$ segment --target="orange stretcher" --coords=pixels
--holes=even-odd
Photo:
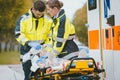
[[[33,76],[30,76],[30,80],[100,80],[99,72],[100,73],[105,72],[105,70],[103,69],[98,69],[96,65],[95,60],[92,58],[76,58],[72,59],[70,63],[66,68],[65,70],[59,71],[55,71],[51,73],[47,73],[47,69],[49,68],[39,69],[37,75]]]

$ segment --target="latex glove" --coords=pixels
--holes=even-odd
[[[40,53],[41,49],[41,45],[37,45],[37,46],[31,48],[29,52],[23,55],[23,57],[22,61],[25,62],[29,60],[31,60],[32,57],[37,54]]]
[[[31,59],[30,53],[29,52],[25,54],[24,53],[22,60],[23,63]]]
[[[36,47],[37,45],[41,45],[40,44],[38,41],[27,41],[29,42],[25,42],[31,47]]]
[[[40,63],[45,63],[45,60],[49,57],[46,55],[44,55],[40,57],[38,61],[37,59],[37,62],[36,63],[42,62]]]
[[[34,55],[38,54],[41,50],[42,49],[41,45],[37,45],[37,46],[31,48],[29,52],[31,54],[29,55]]]
[[[27,41],[24,46],[24,50],[28,51],[27,52],[32,48],[34,47],[35,48],[39,46],[41,44],[37,41]],[[38,49],[39,49],[39,48],[38,47]]]
[[[35,72],[39,67],[36,62],[36,61],[40,59],[39,58],[36,54],[31,60],[32,65],[30,69],[31,69],[31,71]]]

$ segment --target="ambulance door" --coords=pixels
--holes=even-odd
[[[103,46],[104,44],[103,51],[103,55],[104,53],[103,57],[104,59],[103,58],[105,71],[106,72],[106,76],[105,80],[115,80],[114,71],[114,59],[113,44],[113,38],[114,34],[113,36],[113,29],[112,28],[113,24],[112,26],[110,20],[114,17],[111,10],[112,4],[111,5],[111,0],[102,0],[101,3],[101,8],[102,12],[101,10],[102,16],[101,15],[102,19],[102,29],[104,30],[103,34],[104,33],[103,37],[104,35],[103,43],[104,41]]]
[[[111,5],[112,15],[114,15],[114,20],[113,18],[114,25],[112,26],[113,32],[113,44],[114,58],[114,65],[113,63],[114,67],[114,72],[115,80],[120,80],[120,0],[111,0]]]
[[[87,9],[88,13],[87,11],[88,15],[88,26],[89,24],[88,31],[88,40],[89,52],[89,56],[94,58],[96,62],[100,64],[101,60],[101,56],[100,45],[100,34],[99,19],[99,5],[98,0],[88,0],[87,4],[88,2],[88,9],[87,7],[88,11]]]

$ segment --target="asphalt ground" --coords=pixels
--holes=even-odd
[[[24,80],[24,74],[22,68],[23,67],[19,64],[15,64],[17,65],[0,65],[0,80]]]

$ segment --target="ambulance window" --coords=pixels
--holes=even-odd
[[[98,8],[97,7],[97,5],[96,0],[88,0],[88,9],[91,10]]]

